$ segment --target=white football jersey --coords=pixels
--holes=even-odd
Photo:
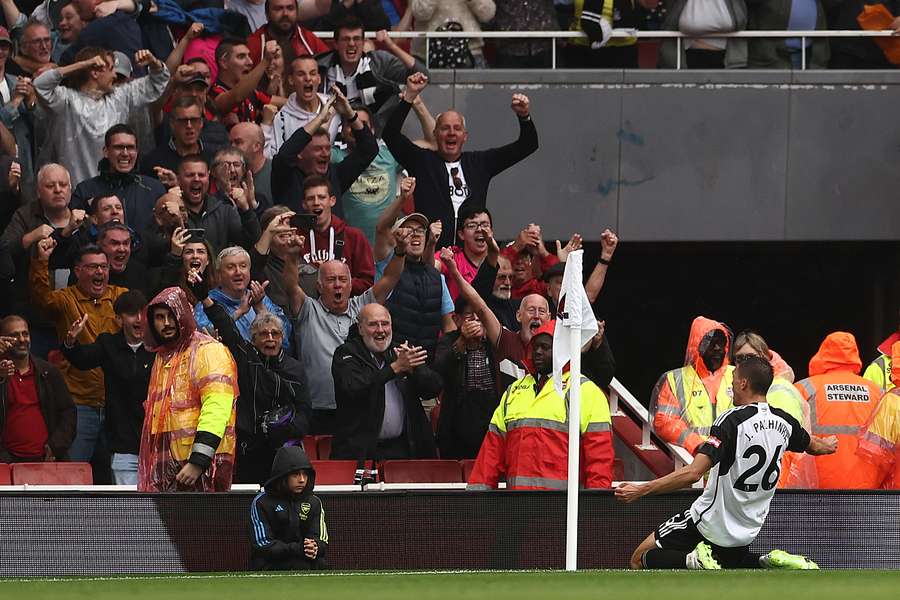
[[[710,457],[714,464],[702,495],[691,506],[691,514],[698,530],[709,542],[724,547],[737,547],[749,545],[757,536],[764,522],[781,473],[781,462],[785,451],[804,452],[809,444],[810,436],[796,420],[783,410],[771,407],[766,403],[755,403],[736,407],[720,415],[712,427],[708,438],[697,451]]]

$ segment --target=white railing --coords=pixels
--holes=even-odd
[[[649,412],[618,379],[614,378],[610,384],[610,410],[611,416],[624,416],[633,419],[641,427],[642,439],[638,449],[650,451],[660,449],[651,436],[652,430]],[[689,464],[694,460],[691,454],[684,447],[660,441],[673,459],[676,469]],[[629,412],[623,411],[619,407],[620,402],[626,406]],[[694,487],[703,487],[702,481],[694,485]]]
[[[634,38],[639,39],[676,39],[677,47],[677,58],[676,69],[681,69],[681,39],[760,38],[801,38],[801,69],[806,70],[806,38],[866,38],[889,37],[897,35],[893,30],[864,31],[860,30],[747,30],[728,33],[719,33],[703,35],[685,34],[675,31],[620,29],[615,29],[610,36],[614,39]],[[583,32],[573,31],[520,31],[440,32],[409,31],[407,32],[390,32],[391,39],[426,39],[426,65],[428,57],[429,40],[458,38],[552,40],[588,38]],[[553,43],[551,62],[553,70],[557,68],[557,44]],[[315,32],[319,38],[333,38],[333,32]],[[367,32],[366,38],[375,38],[375,32]]]

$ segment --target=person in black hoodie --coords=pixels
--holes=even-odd
[[[521,161],[538,149],[538,135],[530,114],[530,102],[527,96],[513,93],[510,107],[517,117],[520,131],[518,139],[506,145],[482,151],[463,151],[467,135],[464,115],[454,110],[449,110],[437,116],[434,133],[438,150],[420,148],[401,133],[403,124],[415,100],[427,85],[428,79],[423,73],[415,73],[409,77],[400,97],[400,102],[390,115],[381,135],[394,157],[416,179],[415,210],[425,215],[429,222],[441,221],[443,225],[442,235],[437,244],[437,248],[453,246],[457,229],[456,218],[464,202],[477,207],[486,207],[488,188],[493,177]]]
[[[332,459],[354,459],[358,461],[358,479],[364,461],[372,459],[434,458],[436,454],[432,431],[421,402],[438,396],[442,387],[441,377],[426,364],[428,353],[419,347],[393,344],[390,312],[383,306],[375,303],[364,306],[358,317],[358,329],[351,329],[347,342],[337,348],[334,354],[332,368],[337,408],[337,427],[332,449]]]
[[[88,314],[75,322],[68,332],[62,350],[67,360],[78,369],[86,370],[99,367],[103,370],[105,381],[105,397],[104,426],[112,459],[113,480],[118,485],[136,485],[140,438],[144,417],[143,405],[147,395],[151,370],[155,356],[145,348],[142,342],[144,331],[142,312],[147,302],[145,295],[138,290],[131,290],[118,297],[114,304],[115,319],[121,329],[115,334],[101,333],[92,344],[78,344],[77,338],[87,322]]]
[[[251,547],[249,569],[254,571],[273,570],[315,570],[328,568],[325,559],[329,541],[324,508],[321,499],[313,494],[315,483],[315,470],[302,448],[297,446],[279,448],[272,463],[270,478],[265,482],[264,489],[253,499],[250,510],[250,529]]]
[[[227,309],[208,298],[208,287],[201,283],[194,283],[191,290],[201,300],[205,312],[234,358],[237,368],[240,395],[237,402],[236,432],[237,436],[236,470],[234,479],[236,483],[264,483],[278,447],[288,444],[298,444],[308,432],[311,407],[305,373],[300,362],[285,353],[282,342],[283,331],[281,319],[275,315],[262,309],[250,326],[252,342],[246,341],[241,335]],[[250,306],[260,307],[265,288],[254,280],[250,285],[246,301]]]

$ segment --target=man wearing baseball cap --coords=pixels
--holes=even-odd
[[[213,156],[218,150],[229,146],[228,132],[222,124],[215,120],[215,113],[209,108],[208,95],[210,84],[208,77],[200,68],[195,66],[200,59],[192,59],[187,64],[179,66],[173,75],[171,88],[166,92],[171,95],[162,102],[162,112],[157,114],[156,118],[159,125],[154,133],[158,144],[166,144],[173,134],[171,119],[174,108],[181,97],[189,96],[195,99],[202,108],[202,127],[200,131],[200,141],[205,149]]]
[[[384,303],[391,315],[394,339],[399,343],[407,342],[412,346],[420,346],[428,352],[428,361],[432,360],[440,332],[455,329],[452,318],[454,307],[443,275],[438,272],[429,258],[434,255],[434,244],[440,232],[434,234],[426,217],[419,212],[397,218],[407,196],[412,192],[409,181],[404,181],[401,185],[402,192],[381,217],[376,227],[375,257],[376,261],[376,280],[380,278],[386,266],[396,254],[393,245],[393,232],[402,228],[409,232],[405,267],[392,294]]]

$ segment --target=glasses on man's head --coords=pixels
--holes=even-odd
[[[459,175],[459,167],[452,167],[450,171],[451,176],[455,189],[461,190],[463,186],[462,180]]]
[[[270,330],[262,330],[258,331],[256,335],[264,339],[266,338],[279,339],[283,337],[283,331],[279,329],[274,329]]]
[[[426,231],[424,228],[420,227],[407,227],[408,231],[409,229],[410,235],[425,235]]]
[[[174,121],[180,125],[191,125],[196,126],[200,124],[202,119],[201,117],[174,117]]]
[[[471,231],[475,231],[479,229],[490,230],[491,226],[491,223],[487,221],[482,221],[480,222],[469,222],[464,225],[464,229]]]
[[[137,152],[137,146],[133,144],[116,144],[109,147],[116,152]]]
[[[349,42],[354,42],[359,43],[363,41],[363,36],[359,35],[353,36],[341,36],[337,41],[342,42],[346,43]]]

